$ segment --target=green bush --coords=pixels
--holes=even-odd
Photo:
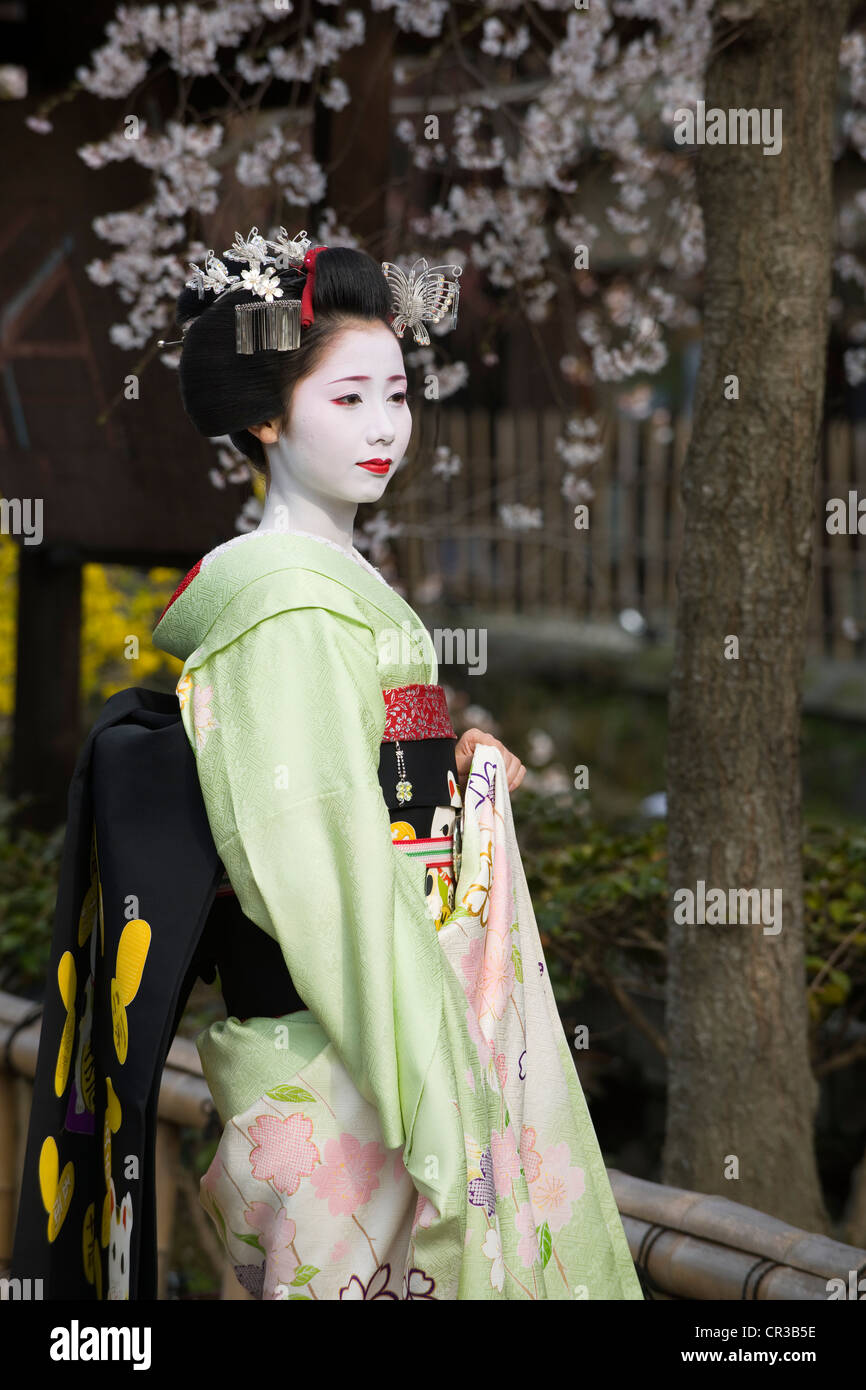
[[[658,994],[664,989],[666,971],[667,823],[654,821],[647,827],[622,831],[581,820],[571,793],[555,799],[522,790],[516,820],[525,871],[557,1001],[574,1000],[590,981],[622,997],[631,991]],[[806,940],[806,979],[812,1063],[817,1076],[866,1056],[866,1046],[844,1041],[845,1024],[866,1019],[866,840],[862,827],[808,819],[803,829],[804,920]],[[832,1030],[822,1027],[832,1017]],[[632,1004],[632,1016],[641,1011]]]
[[[48,963],[65,826],[60,826],[48,834],[21,828],[12,830],[12,817],[23,803],[0,797],[0,981],[0,988],[10,993],[28,996],[42,996]]]
[[[553,796],[522,788],[516,808],[517,831],[528,884],[557,1002],[576,1000],[589,982],[613,992],[623,1002],[646,991],[658,995],[665,983],[667,886],[666,823],[661,821],[621,830],[594,823],[571,795]],[[855,1059],[841,1038],[836,1051],[822,1026],[833,1014],[835,1025],[866,1016],[866,836],[861,828],[810,821],[803,834],[804,904],[807,950],[805,987],[807,991],[815,1068],[822,1073]],[[0,818],[0,988],[23,995],[42,995],[47,967],[64,826],[48,834],[11,829],[12,802],[1,801]],[[211,1018],[211,1003],[195,993],[190,1004],[197,1030]]]

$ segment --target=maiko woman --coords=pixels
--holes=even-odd
[[[404,456],[411,430],[401,339],[408,326],[419,344],[430,343],[424,324],[455,313],[460,267],[417,264],[410,274],[350,248],[311,247],[304,235],[266,240],[254,230],[217,259],[210,255],[178,300],[181,393],[191,423],[209,438],[227,434],[267,479],[262,525],[208,552],[183,579],[154,630],[154,643],[184,662],[170,714],[159,712],[156,692],[131,691],[111,698],[145,711],[119,749],[164,746],[146,724],[172,719],[192,787],[200,786],[204,837],[182,828],[164,846],[178,936],[196,913],[177,916],[187,876],[222,883],[190,969],[218,975],[228,1015],[198,1036],[202,1067],[224,1130],[200,1193],[240,1283],[256,1298],[271,1300],[641,1299],[641,1289],[552,992],[514,831],[509,793],[524,775],[518,758],[476,730],[455,740],[431,638],[412,609],[352,545],[357,506],[380,498]],[[149,1240],[153,1213],[122,1163],[138,1116],[129,1075],[140,1064],[154,1111],[153,1053],[167,1045],[159,1004],[178,999],[179,947],[167,972],[167,911],[117,925],[117,904],[143,874],[115,872],[103,920],[101,846],[83,817],[53,962],[58,999],[40,1051],[40,1106],[28,1153],[38,1158],[41,1199],[31,1181],[18,1254],[21,1273],[42,1271],[44,1247],[61,1229],[62,1257],[102,1297],[129,1294],[130,1238]],[[82,1192],[84,1160],[71,1160],[70,1124],[91,1135],[89,1206],[65,1220],[68,1194]],[[182,791],[153,823],[153,858],[164,821],[192,825]],[[88,1066],[86,989],[95,1000],[96,1070]],[[117,819],[136,814],[127,782],[117,789]],[[156,1020],[147,1071],[143,1023],[147,1009]],[[123,779],[96,780],[93,801]]]

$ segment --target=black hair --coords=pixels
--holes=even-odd
[[[392,311],[391,294],[380,264],[364,251],[339,246],[321,250],[316,258],[313,296],[314,322],[301,330],[300,347],[289,351],[260,350],[248,355],[236,353],[235,305],[257,301],[251,290],[235,290],[217,295],[207,289],[200,300],[196,289],[185,288],[177,299],[176,318],[179,325],[190,324],[184,332],[179,369],[180,390],[184,407],[195,428],[208,437],[229,435],[234,445],[260,471],[267,474],[267,455],[261,442],[248,428],[278,418],[281,432],[287,427],[293,388],[300,380],[316,369],[329,342],[340,330],[358,320],[390,322]],[[300,299],[306,280],[306,272],[293,267],[275,272],[286,297]],[[232,273],[239,273],[244,264],[229,262]]]

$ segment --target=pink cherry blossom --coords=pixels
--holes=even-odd
[[[509,1124],[502,1135],[495,1130],[491,1131],[491,1147],[493,1162],[494,1179],[497,1193],[504,1196],[511,1196],[512,1184],[520,1175],[520,1160],[513,1129]]]
[[[244,1211],[244,1218],[247,1224],[260,1235],[268,1234],[276,1216],[276,1209],[269,1203],[262,1201],[255,1201]]]
[[[530,1268],[539,1258],[539,1253],[535,1219],[531,1203],[527,1201],[521,1204],[515,1216],[515,1225],[522,1238],[518,1244],[518,1255],[524,1268]]]
[[[276,1285],[283,1283],[290,1283],[300,1262],[290,1248],[296,1234],[296,1224],[282,1207],[276,1209],[266,1202],[256,1201],[244,1213],[246,1222],[259,1236],[259,1241],[266,1255],[265,1274],[262,1295],[264,1299],[276,1298]]]
[[[522,1128],[520,1146],[520,1155],[525,1174],[528,1182],[536,1181],[541,1170],[542,1158],[534,1146],[537,1136],[534,1128],[524,1125]]]
[[[488,932],[485,939],[485,947],[476,1000],[476,1010],[482,1023],[487,1013],[497,1019],[501,1018],[514,987],[515,979],[514,963],[512,958],[508,940]]]
[[[200,1186],[204,1188],[214,1197],[217,1185],[219,1179],[223,1172],[223,1165],[220,1157],[217,1153],[213,1159],[207,1170],[200,1180]]]
[[[327,1201],[331,1215],[351,1214],[368,1202],[373,1192],[380,1185],[377,1174],[385,1162],[386,1154],[375,1140],[363,1145],[353,1134],[343,1133],[338,1140],[330,1139],[325,1142],[323,1162],[312,1176],[312,1183],[318,1197]]]
[[[460,958],[460,964],[464,979],[464,991],[469,999],[473,999],[477,991],[479,975],[483,957],[483,947],[482,940],[476,936],[471,942],[468,949]]]
[[[559,1231],[571,1218],[571,1203],[578,1200],[585,1192],[585,1172],[579,1167],[570,1165],[570,1154],[567,1143],[563,1142],[547,1148],[543,1153],[541,1171],[532,1189],[531,1200],[536,1215],[547,1221],[551,1231]]]
[[[437,1210],[434,1204],[423,1194],[419,1194],[411,1231],[413,1235],[418,1228],[428,1228],[437,1215]]]
[[[255,1178],[265,1181],[272,1181],[275,1188],[290,1195],[297,1191],[302,1178],[310,1175],[321,1161],[318,1147],[309,1140],[313,1130],[313,1120],[300,1112],[295,1112],[284,1119],[271,1115],[260,1115],[247,1130],[254,1146],[249,1156],[252,1173]]]

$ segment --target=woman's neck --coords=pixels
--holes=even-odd
[[[312,499],[295,492],[277,491],[269,485],[258,530],[301,531],[320,536],[347,550],[352,549],[355,516],[358,506],[356,502],[325,498]]]

